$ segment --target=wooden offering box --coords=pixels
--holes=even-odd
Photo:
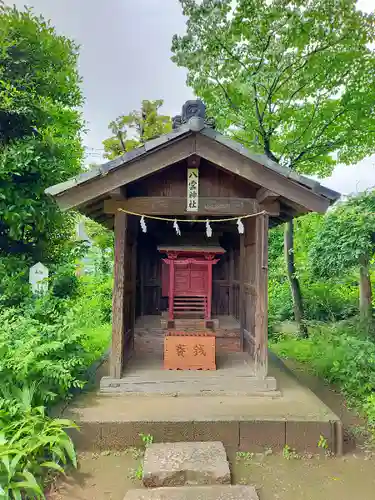
[[[181,332],[169,332],[164,339],[164,369],[185,370],[216,370],[215,349],[215,337],[204,334],[196,334]]]

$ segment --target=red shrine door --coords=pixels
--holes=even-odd
[[[214,258],[216,253],[223,253],[223,250],[218,252],[206,251],[173,251],[166,249],[168,259],[163,259],[162,276],[162,290],[163,296],[168,296],[169,300],[169,319],[172,320],[176,317],[202,317],[207,320],[211,319],[212,283],[212,266],[219,261]]]
[[[175,263],[175,296],[206,296],[208,293],[208,269],[207,265],[204,265],[193,262],[186,264],[181,263],[177,260]]]

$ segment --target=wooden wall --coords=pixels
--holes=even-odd
[[[239,299],[240,269],[239,234],[233,230],[233,232],[224,234],[220,241],[221,245],[226,251],[224,255],[220,257],[220,261],[213,268],[213,293],[212,314],[217,316],[220,315],[229,315],[239,319]]]
[[[242,298],[242,308],[240,308],[240,325],[243,332],[244,348],[254,360],[256,373],[260,377],[265,377],[267,373],[267,362],[268,358],[267,351],[268,317],[268,231],[269,222],[267,215],[263,215],[244,220],[245,234],[241,236],[240,249],[241,274],[240,291]]]
[[[137,257],[137,291],[136,312],[137,316],[146,315],[158,315],[163,311],[167,310],[168,301],[167,298],[162,296],[161,267],[162,263],[160,254],[157,249],[158,241],[152,234],[139,234]]]
[[[245,234],[241,236],[240,248],[241,274],[240,292],[242,296],[242,307],[240,310],[240,320],[241,328],[243,332],[244,348],[252,356],[254,356],[255,348],[255,318],[256,296],[256,285],[255,281],[256,269],[256,258],[255,235],[256,218],[244,219]]]
[[[243,179],[227,172],[215,166],[202,158],[199,168],[199,195],[202,197],[255,198],[256,194],[256,187]],[[127,189],[127,195],[129,198],[135,196],[163,196],[186,197],[187,187],[187,165],[185,160],[163,170],[156,175],[138,181],[130,185]]]
[[[124,213],[120,212],[115,215],[115,229],[114,284],[113,294],[112,317],[112,342],[110,364],[110,373],[113,378],[120,378],[122,374],[126,360],[130,358],[133,352],[134,338],[135,309],[136,295],[136,270],[137,244],[136,231],[131,230],[133,220]]]

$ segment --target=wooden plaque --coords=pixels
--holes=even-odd
[[[164,369],[185,370],[216,370],[215,351],[215,336],[209,336],[191,335],[180,333],[182,334],[167,335],[164,339]]]

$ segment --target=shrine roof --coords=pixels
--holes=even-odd
[[[252,152],[239,143],[215,130],[206,118],[202,101],[188,101],[183,107],[183,117],[174,117],[174,129],[169,133],[148,141],[141,146],[101,165],[97,165],[86,171],[66,181],[47,188],[44,193],[54,197],[59,206],[64,210],[75,208],[99,221],[104,212],[100,212],[98,216],[92,216],[93,210],[86,207],[111,196],[114,191],[124,185],[130,184],[171,164],[195,154],[215,163],[213,157],[218,158],[218,165],[247,180],[257,183],[256,177],[264,169],[263,180],[258,182],[259,186],[274,191],[288,200],[288,196],[278,193],[278,182],[285,185],[285,181],[295,191],[296,186],[301,192],[301,197],[306,197],[305,212],[312,211],[319,205],[326,208],[317,211],[324,212],[330,205],[340,198],[341,194],[326,187],[315,180],[301,175],[292,170],[273,161],[265,155]],[[158,162],[151,162],[146,158],[151,155],[159,156]],[[161,151],[167,148],[173,150],[173,154],[161,155]],[[229,151],[233,161],[222,159],[223,155],[229,156]],[[189,117],[189,106],[195,110]],[[267,181],[271,178],[269,172],[273,173],[271,185]],[[234,160],[233,153],[239,155]]]

